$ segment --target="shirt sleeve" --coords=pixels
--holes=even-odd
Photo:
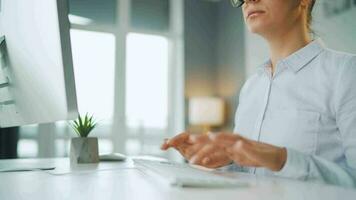
[[[342,161],[336,163],[315,155],[308,155],[292,149],[287,149],[287,160],[283,168],[278,172],[273,173],[279,176],[304,180],[311,180],[346,186],[356,186],[356,55],[346,60],[347,61],[338,76],[334,95],[335,108],[335,116],[340,135],[343,145],[344,157]]]
[[[287,151],[287,160],[283,168],[278,172],[274,172],[274,175],[289,178],[301,180],[306,180],[314,182],[320,182],[338,185],[344,186],[355,187],[356,185],[356,177],[355,175],[356,171],[350,167],[346,165],[341,165],[327,160],[318,156],[310,155],[305,154],[290,148]]]

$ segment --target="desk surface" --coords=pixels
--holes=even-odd
[[[222,188],[218,189],[196,188],[182,188],[172,187],[157,181],[143,171],[135,167],[130,159],[125,162],[103,162],[97,165],[82,165],[78,167],[70,167],[69,158],[58,158],[56,159],[28,159],[0,160],[0,166],[19,165],[24,165],[36,162],[50,162],[56,164],[56,170],[48,172],[35,171],[31,172],[12,172],[0,173],[0,200],[34,199],[38,200],[69,199],[78,200],[83,199],[87,200],[94,199],[106,200],[113,199],[127,199],[131,200],[136,199],[154,200],[167,199],[202,199],[206,200],[213,199],[227,200],[234,199],[242,199],[246,200],[253,199],[273,200],[284,199],[321,199],[325,200],[332,199],[355,199],[356,195],[356,190],[352,189],[294,181],[283,179],[257,177],[251,175],[237,174],[242,178],[252,183],[252,186],[244,188]]]

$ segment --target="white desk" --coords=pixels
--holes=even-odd
[[[137,199],[144,200],[175,199],[190,199],[194,200],[201,199],[205,200],[214,199],[224,200],[237,199],[245,200],[254,199],[272,200],[285,199],[321,199],[325,200],[332,199],[342,200],[347,199],[356,199],[356,189],[346,189],[339,187],[314,184],[281,179],[265,178],[261,178],[249,175],[238,175],[242,178],[250,181],[254,185],[246,188],[224,188],[218,189],[196,188],[178,188],[169,186],[157,181],[143,171],[136,168],[133,164],[131,160],[124,162],[103,162],[97,165],[83,165],[77,168],[70,168],[68,157],[58,159],[30,159],[0,160],[0,165],[19,165],[34,162],[53,162],[57,167],[52,173],[36,171],[32,172],[12,172],[0,173],[0,200],[7,200],[31,199],[38,200],[70,199],[77,200],[83,199],[88,200],[94,199],[107,200],[113,199],[118,200],[128,199],[131,200]]]

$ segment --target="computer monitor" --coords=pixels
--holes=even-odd
[[[70,38],[70,26],[68,18],[68,0],[0,0],[0,40],[1,44],[0,55],[0,127],[9,127],[30,124],[51,122],[62,120],[72,119],[78,116],[73,67]]]

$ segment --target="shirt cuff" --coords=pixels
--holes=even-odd
[[[293,149],[287,148],[287,159],[285,164],[280,171],[277,172],[273,172],[274,175],[282,177],[289,178],[304,180],[308,177],[309,165],[308,159],[308,155],[302,153]]]

